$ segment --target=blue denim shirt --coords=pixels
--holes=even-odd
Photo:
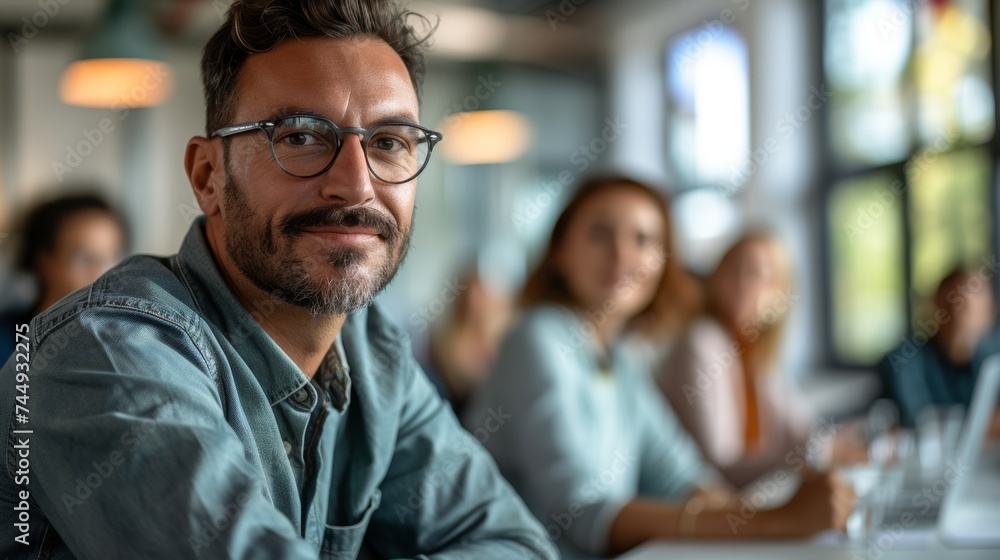
[[[0,477],[0,554],[3,558],[100,559],[258,558],[262,559],[386,557],[453,558],[556,558],[552,544],[477,441],[462,428],[413,360],[405,336],[375,305],[348,318],[324,365],[331,398],[325,398],[253,318],[273,312],[275,300],[265,299],[245,309],[225,284],[212,258],[199,218],[191,228],[178,255],[167,258],[140,256],[128,259],[87,288],[74,293],[31,321],[28,376],[16,376],[25,361],[14,354],[0,372],[0,409],[7,435],[6,467]]]

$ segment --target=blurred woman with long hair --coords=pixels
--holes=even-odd
[[[807,443],[828,460],[837,439],[832,432],[822,441],[808,442],[816,418],[803,397],[779,371],[779,357],[786,318],[796,298],[791,289],[792,270],[786,250],[775,236],[759,231],[742,236],[724,255],[708,280],[704,313],[685,330],[659,372],[658,379],[661,389],[683,425],[698,443],[705,456],[733,485],[740,487],[773,470],[793,468],[788,457],[801,458]]]

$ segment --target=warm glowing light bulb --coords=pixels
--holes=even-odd
[[[528,122],[521,114],[511,111],[496,111],[460,112],[450,116],[443,124],[443,133],[446,140],[441,143],[441,149],[445,157],[455,163],[464,165],[502,163],[514,160],[523,155],[529,147],[531,139],[531,128]]]
[[[60,85],[60,96],[65,103],[78,106],[107,108],[124,107],[133,108],[160,105],[168,99],[173,89],[173,74],[171,66],[167,62],[135,58],[97,58],[79,60],[70,64],[63,74]]]

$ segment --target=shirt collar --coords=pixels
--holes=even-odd
[[[320,392],[320,400],[324,402],[329,399],[331,405],[342,414],[346,409],[350,402],[351,379],[349,375],[349,366],[344,357],[344,348],[339,334],[330,348],[312,381]]]
[[[175,259],[179,275],[188,287],[202,316],[221,333],[220,344],[230,344],[254,374],[272,406],[306,385],[310,381],[298,367],[270,337],[255,320],[253,316],[265,316],[272,312],[278,302],[277,296],[269,296],[253,303],[253,309],[248,310],[239,301],[222,277],[204,233],[205,217],[200,215],[192,224]]]

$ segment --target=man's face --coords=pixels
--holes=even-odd
[[[221,211],[227,255],[245,276],[261,290],[279,295],[284,301],[306,308],[313,316],[350,313],[369,304],[394,276],[409,246],[416,183],[386,184],[370,174],[358,135],[346,134],[344,145],[331,168],[318,176],[302,180],[284,173],[273,160],[264,131],[254,131],[232,136],[226,149],[226,180]],[[379,39],[313,39],[285,41],[271,51],[250,56],[239,77],[238,103],[233,124],[258,121],[299,112],[324,116],[339,126],[368,128],[385,121],[418,123],[418,102],[405,65],[392,48]]]

